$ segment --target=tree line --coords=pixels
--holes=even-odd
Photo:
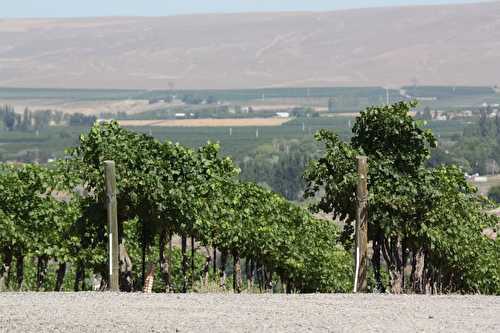
[[[488,106],[473,112],[475,115],[470,123],[465,127],[460,135],[455,135],[451,138],[453,142],[445,142],[442,147],[439,147],[433,150],[432,158],[429,161],[429,165],[434,166],[445,164],[456,164],[462,167],[464,171],[472,174],[477,173],[484,175],[487,174],[497,174],[500,170],[500,113],[496,112],[492,107]]]
[[[52,125],[87,126],[91,126],[97,119],[94,115],[85,115],[81,113],[66,114],[61,111],[53,110],[41,110],[33,111],[28,108],[25,108],[22,114],[15,111],[14,107],[9,105],[0,106],[0,118],[2,121],[3,127],[8,131],[22,131],[26,132],[39,130]]]

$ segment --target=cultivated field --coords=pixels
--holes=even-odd
[[[157,126],[162,127],[242,127],[279,126],[289,121],[289,118],[246,118],[244,119],[238,118],[232,119],[186,119],[164,120],[120,120],[119,123],[121,126],[130,127]]]
[[[302,332],[306,331],[341,332],[498,332],[500,328],[500,297],[470,296],[439,296],[349,295],[328,295],[324,294],[304,295],[164,294],[62,293],[2,293],[0,297],[0,332],[204,332]]]
[[[32,99],[11,99],[13,98],[3,99],[0,98],[0,105],[10,105],[15,108],[18,113],[22,113],[26,107],[32,110],[58,110],[68,114],[79,113],[98,116],[102,112],[115,113],[120,112],[124,112],[130,115],[143,112],[155,110],[162,107],[173,106],[166,103],[160,103],[153,105],[149,105],[147,100],[133,100],[129,99],[115,100],[100,100],[52,99],[48,98]]]

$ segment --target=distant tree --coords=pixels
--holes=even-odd
[[[64,115],[63,112],[59,111],[54,111],[52,114],[52,120],[57,124],[61,124],[61,123],[63,120]]]
[[[10,106],[6,105],[2,110],[3,116],[3,120],[4,124],[8,131],[12,131],[15,129],[16,121],[16,115],[14,110],[15,109]]]
[[[495,186],[491,188],[490,189],[488,192],[488,198],[491,200],[497,202],[495,203],[500,203],[500,186]]]
[[[334,106],[334,102],[335,102],[333,97],[330,97],[328,100],[328,112],[334,112],[335,110]]]
[[[488,112],[486,108],[481,108],[480,111],[480,118],[479,123],[480,133],[481,137],[488,137],[490,133],[490,127],[488,121]]]
[[[291,116],[296,117],[315,117],[315,115],[313,114],[317,113],[312,108],[308,107],[294,107],[290,112]]]
[[[197,105],[202,103],[203,101],[203,99],[197,96],[192,95],[190,94],[186,95],[185,94],[182,98],[182,101],[186,104]]]
[[[497,140],[500,140],[500,112],[497,112],[495,119],[496,130],[496,134]]]
[[[423,116],[422,116],[424,120],[432,120],[433,118],[432,113],[430,107],[426,106],[424,109],[423,114]]]
[[[15,116],[15,125],[14,130],[19,129],[20,126],[22,122],[22,115],[16,113]]]
[[[32,112],[27,108],[25,108],[23,115],[22,121],[20,126],[20,130],[24,131],[28,131],[32,129]]]
[[[217,99],[213,96],[211,95],[207,97],[206,102],[208,104],[213,104],[217,103]]]
[[[52,118],[52,111],[50,110],[41,110],[33,113],[33,117],[35,121],[34,128],[37,130],[48,127]]]
[[[95,116],[91,115],[88,116],[80,113],[76,113],[69,116],[69,125],[72,126],[90,126],[94,124],[97,119]]]

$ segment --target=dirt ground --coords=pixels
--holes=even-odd
[[[0,332],[302,332],[306,331],[325,332],[500,332],[500,297],[472,296],[400,296],[371,294],[367,295],[317,295],[193,294],[126,294],[81,292],[77,293],[0,293]]]

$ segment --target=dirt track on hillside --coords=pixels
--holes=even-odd
[[[416,296],[362,295],[257,295],[209,294],[151,294],[75,293],[2,293],[0,297],[0,332],[208,332],[301,332],[305,331],[358,332],[500,332],[500,297],[466,296],[446,296],[438,297]]]

